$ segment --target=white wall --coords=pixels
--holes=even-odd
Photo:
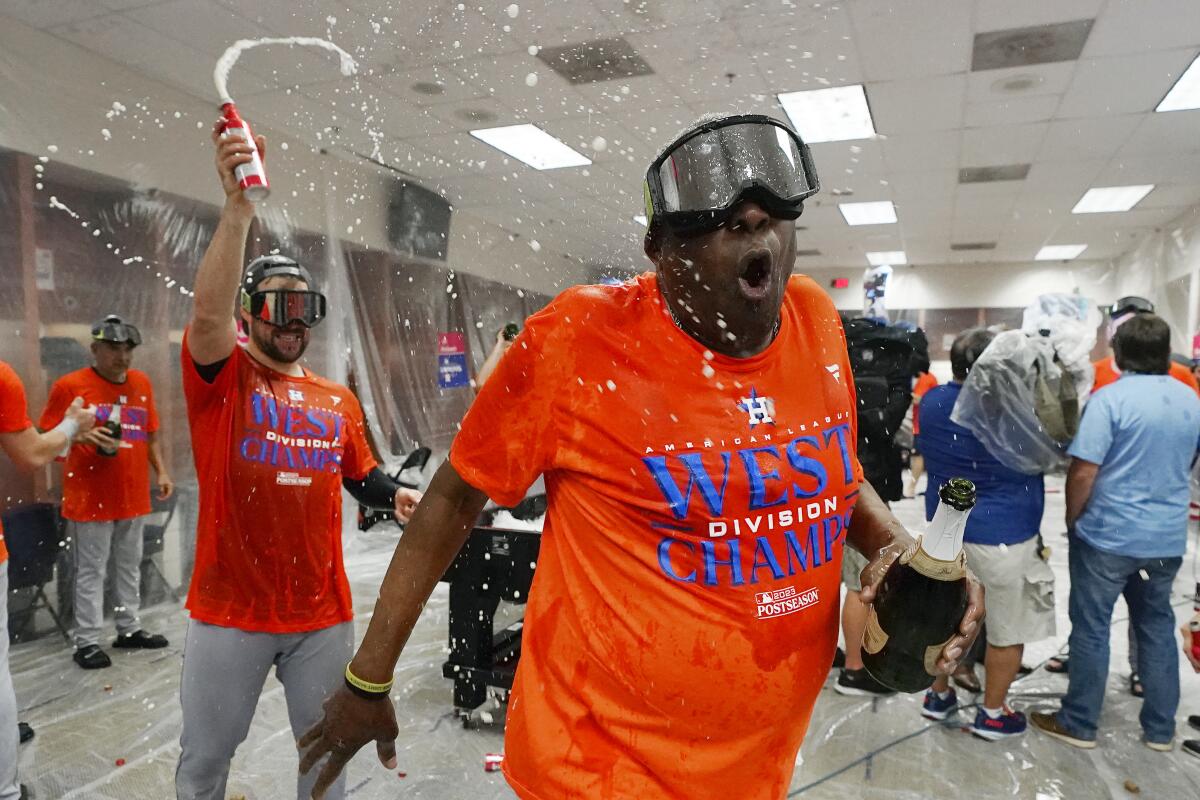
[[[56,163],[69,164],[147,187],[216,204],[222,199],[214,173],[209,131],[219,112],[214,104],[136,73],[123,66],[6,17],[0,16],[0,146],[47,157],[45,173],[52,178]],[[381,249],[388,248],[385,220],[392,173],[348,156],[324,155],[288,131],[254,127],[269,139],[268,173],[274,187],[265,216],[284,215],[292,225]],[[501,228],[457,211],[452,218],[449,267],[532,290],[550,292],[584,279],[585,269],[577,259],[566,259],[548,242],[536,253],[523,241],[512,242]],[[239,105],[253,126],[251,99]]]

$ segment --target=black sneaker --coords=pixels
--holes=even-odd
[[[1193,740],[1183,740],[1181,747],[1182,751],[1190,755],[1200,758],[1200,740],[1191,739]]]
[[[168,646],[168,640],[160,634],[151,634],[143,630],[138,630],[133,633],[118,636],[112,647],[124,649],[160,649]]]
[[[73,656],[75,662],[81,667],[86,670],[109,668],[112,664],[110,657],[97,645],[88,645],[77,650]]]
[[[35,731],[31,726],[24,722],[18,722],[19,736],[19,743],[22,744],[26,743],[35,737]]]
[[[834,687],[835,691],[845,696],[887,696],[895,693],[893,690],[879,683],[865,669],[843,669]]]
[[[1187,721],[1190,726],[1195,729],[1200,730],[1200,715],[1190,715]]]
[[[844,669],[845,663],[845,653],[840,646],[836,648],[832,668],[835,669]]]

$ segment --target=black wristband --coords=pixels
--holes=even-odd
[[[390,693],[375,693],[364,690],[354,685],[348,680],[344,679],[344,684],[347,689],[360,698],[373,701],[384,700],[390,697]]]

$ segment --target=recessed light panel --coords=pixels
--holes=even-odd
[[[569,167],[587,166],[592,163],[589,159],[531,123],[495,128],[475,130],[470,132],[472,136],[538,170],[545,170]]]
[[[874,251],[865,253],[868,261],[872,266],[895,265],[907,264],[906,252],[902,251]]]
[[[807,144],[872,138],[876,133],[862,84],[778,94],[778,99],[793,126]]]
[[[1035,257],[1035,260],[1070,260],[1075,258],[1081,254],[1087,248],[1087,244],[1072,244],[1070,245],[1057,245],[1045,246],[1040,249]]]
[[[1088,190],[1071,211],[1075,214],[1114,212],[1122,212],[1130,210],[1148,194],[1153,189],[1155,185],[1129,185],[1125,186],[1097,187]]]
[[[1159,112],[1194,109],[1200,108],[1200,56],[1197,56],[1160,103],[1155,110]]]
[[[892,224],[897,222],[897,218],[894,205],[891,201],[878,201],[874,202],[850,203],[839,204],[839,209],[847,223],[852,226],[880,224]]]

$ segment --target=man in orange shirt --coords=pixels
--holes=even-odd
[[[149,466],[154,466],[159,499],[165,499],[173,493],[173,484],[164,464],[157,436],[159,424],[150,381],[145,373],[131,368],[134,350],[142,341],[137,327],[112,314],[91,327],[93,365],[67,374],[55,381],[38,425],[43,431],[60,423],[72,398],[80,397],[97,408],[100,423],[113,419],[120,427],[120,438],[111,437],[102,423],[87,433],[69,453],[64,470],[62,514],[67,523],[75,559],[74,606],[76,620],[74,661],[86,670],[108,668],[112,662],[99,643],[103,622],[104,585],[110,553],[114,564],[115,611],[117,636],[112,646],[124,649],[158,649],[168,646],[165,637],[143,630],[138,616],[144,521],[150,510]]]
[[[488,496],[511,506],[539,474],[545,475],[549,507],[523,631],[522,653],[507,714],[505,777],[523,800],[634,798],[638,800],[782,799],[815,701],[831,665],[837,638],[840,564],[846,541],[870,556],[863,593],[871,600],[885,567],[914,542],[863,478],[856,456],[855,396],[843,332],[833,302],[810,278],[794,276],[795,220],[818,184],[807,148],[791,128],[761,115],[706,120],[679,139],[654,162],[647,177],[647,254],[657,269],[620,286],[575,286],[531,318],[472,405],[451,450],[397,547],[363,644],[345,672],[346,685],[326,703],[325,718],[304,736],[302,769],[311,769],[329,753],[314,795],[319,798],[353,753],[372,740],[384,764],[395,765],[396,714],[387,694],[397,659],[430,592],[465,540]],[[961,632],[940,656],[939,668],[949,669],[973,634],[982,604],[977,592]]]
[[[1127,296],[1121,298],[1107,309],[1109,318],[1107,329],[1107,337],[1110,342],[1117,329],[1136,314],[1146,313],[1153,314],[1155,309],[1154,304],[1145,298],[1134,296]],[[1095,375],[1091,393],[1115,382],[1122,373],[1117,366],[1114,357],[1111,355],[1093,363]],[[1181,364],[1172,361],[1169,366],[1169,375],[1200,393],[1200,384],[1192,370]]]
[[[28,416],[25,390],[19,378],[8,363],[0,361],[0,447],[20,469],[30,471],[43,466],[65,451],[78,436],[86,434],[95,423],[95,408],[84,408],[82,398],[74,398],[69,404],[63,419],[54,429],[41,433],[35,430]],[[0,524],[0,800],[16,800],[25,794],[17,780],[18,742],[17,705],[8,664],[9,637],[7,628],[8,556],[2,524]]]
[[[183,339],[182,369],[199,491],[199,517],[195,566],[187,602],[190,613],[181,682],[182,728],[175,790],[180,800],[223,800],[232,757],[247,735],[263,685],[272,665],[284,688],[289,718],[297,737],[320,716],[321,703],[336,686],[353,646],[353,606],[342,560],[341,490],[344,486],[361,504],[392,509],[399,520],[407,521],[421,494],[399,486],[378,468],[368,445],[360,402],[347,388],[312,373],[300,365],[312,328],[325,317],[326,302],[306,268],[285,255],[260,256],[243,271],[243,257],[255,207],[241,192],[234,168],[251,160],[252,147],[240,138],[220,136],[220,124],[213,132],[217,170],[226,198],[218,225],[196,275],[194,312]],[[240,326],[248,334],[245,348],[238,346],[231,311],[240,298]],[[297,798],[308,798],[315,775],[297,780]],[[339,784],[330,795],[341,799],[344,789]]]

